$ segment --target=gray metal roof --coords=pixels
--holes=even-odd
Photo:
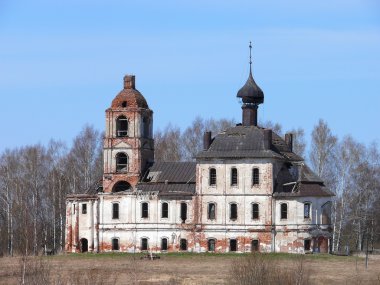
[[[150,182],[163,183],[195,183],[196,162],[155,162],[152,167],[151,166],[148,173],[146,176],[146,180]]]
[[[208,150],[202,151],[196,155],[196,159],[209,158],[279,158],[294,161],[302,161],[303,159],[299,156],[291,151],[289,147],[282,138],[273,132],[272,133],[272,143],[270,149],[265,149],[264,128],[253,126],[237,126],[228,129],[216,135],[213,140]]]

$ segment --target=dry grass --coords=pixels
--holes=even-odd
[[[184,284],[230,284],[238,278],[230,278],[238,275],[232,271],[242,265],[246,266],[246,272],[250,272],[249,266],[260,267],[260,258],[265,258],[265,264],[261,265],[261,269],[268,272],[270,270],[275,271],[275,276],[282,277],[281,284],[286,284],[283,280],[289,280],[295,284],[337,284],[380,284],[380,256],[371,256],[369,270],[365,269],[363,258],[355,257],[337,257],[324,255],[314,256],[305,256],[301,261],[297,255],[272,254],[258,257],[254,261],[243,255],[181,254],[161,255],[161,259],[153,261],[147,260],[140,260],[138,256],[126,254],[92,254],[78,255],[74,254],[39,258],[28,258],[27,265],[26,284],[48,284],[45,282],[41,283],[42,278],[48,278],[51,284],[59,285],[80,284],[93,284],[97,285],[106,284],[165,284],[169,285]],[[0,259],[0,284],[20,284],[20,259],[4,257]],[[260,274],[258,270],[253,274]]]

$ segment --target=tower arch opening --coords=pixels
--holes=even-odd
[[[129,183],[125,181],[121,181],[117,182],[114,186],[113,185],[112,192],[118,192],[131,190],[132,188],[130,184],[131,183]]]

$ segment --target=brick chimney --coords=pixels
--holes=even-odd
[[[293,135],[292,133],[288,133],[286,134],[285,135],[285,141],[288,146],[291,152],[292,150],[293,152]]]
[[[208,150],[209,146],[210,148],[211,142],[211,138],[212,134],[211,131],[206,131],[204,134],[203,142],[204,148],[204,150]]]
[[[135,76],[133,75],[128,75],[124,76],[124,89],[135,89]]]

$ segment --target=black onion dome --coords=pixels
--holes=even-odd
[[[242,98],[243,103],[247,103],[262,104],[264,101],[264,94],[263,92],[253,79],[252,72],[250,71],[249,77],[244,86],[238,91],[237,96],[237,97]]]

